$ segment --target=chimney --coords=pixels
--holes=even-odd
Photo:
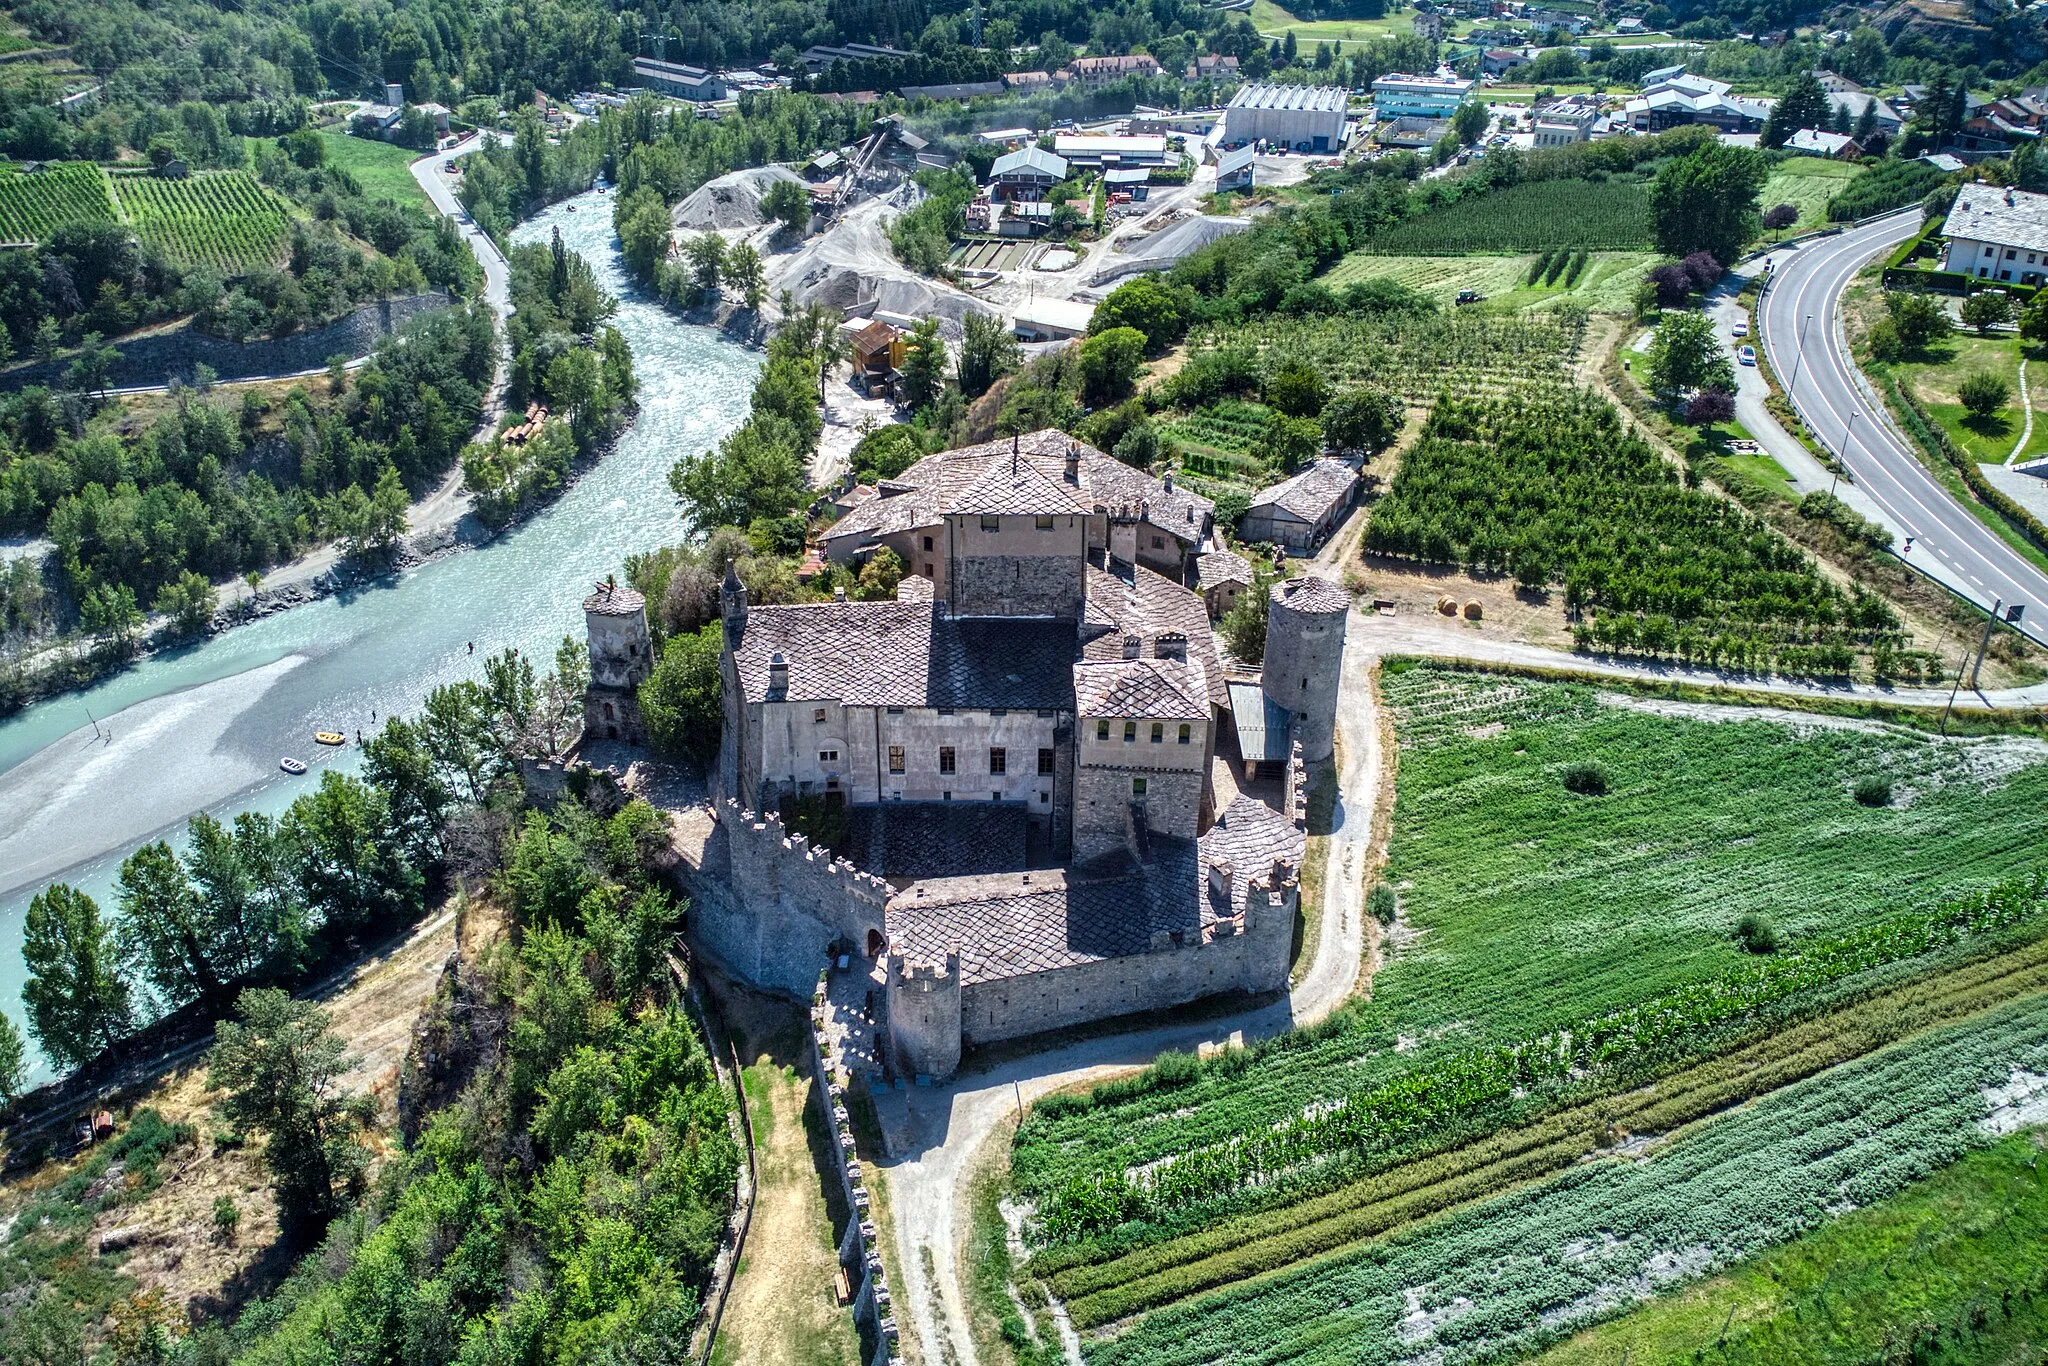
[[[833,591],[834,595],[834,602],[838,604],[844,604],[847,600],[846,589],[842,586],[835,586]]]
[[[789,676],[787,661],[779,651],[771,656],[769,667],[769,694],[787,695]]]
[[[1163,483],[1164,491],[1168,493],[1172,493],[1174,488],[1173,477],[1173,473],[1170,469],[1163,475]]]
[[[1136,659],[1141,656],[1142,644],[1142,638],[1134,634],[1126,634],[1122,642],[1122,657],[1127,660]]]
[[[392,82],[386,84],[386,103],[394,107],[402,108],[406,103],[404,98],[403,87],[401,83]]]
[[[1078,485],[1080,455],[1078,442],[1070,442],[1065,459],[1065,478],[1069,483]]]
[[[1186,634],[1179,632],[1164,632],[1154,639],[1154,657],[1160,659],[1186,660],[1188,645]]]
[[[1230,905],[1233,865],[1230,860],[1220,858],[1210,862],[1208,870],[1208,881],[1212,897],[1219,898],[1226,907]]]

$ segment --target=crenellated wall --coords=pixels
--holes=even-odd
[[[832,1140],[833,1172],[840,1184],[849,1218],[838,1246],[841,1267],[853,1292],[851,1310],[863,1344],[862,1359],[869,1366],[889,1366],[900,1361],[899,1340],[886,1273],[871,1216],[871,1205],[846,1106],[846,1076],[828,1055],[829,1044],[824,1041],[825,1018],[829,1008],[826,972],[816,975],[806,1029],[815,1093]]]

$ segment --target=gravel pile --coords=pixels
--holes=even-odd
[[[695,232],[761,228],[760,201],[774,183],[782,180],[803,183],[794,172],[778,165],[733,172],[708,182],[674,207],[671,220],[678,230]]]

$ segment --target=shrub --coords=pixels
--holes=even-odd
[[[2008,404],[2011,389],[2003,378],[1988,371],[1976,371],[1964,378],[1958,387],[1958,395],[1965,409],[1978,418],[1987,418]]]
[[[1889,780],[1877,775],[1867,775],[1857,780],[1853,789],[1854,799],[1863,806],[1877,808],[1890,806],[1892,798],[1892,790]]]
[[[1686,421],[1694,426],[1707,426],[1732,420],[1735,414],[1735,405],[1733,395],[1724,390],[1714,388],[1700,389],[1688,400],[1685,411]]]
[[[1582,761],[1568,766],[1563,773],[1562,782],[1567,791],[1583,796],[1604,796],[1608,790],[1608,778],[1604,766],[1597,761]]]
[[[1157,1055],[1152,1071],[1154,1084],[1162,1088],[1180,1086],[1195,1080],[1199,1072],[1199,1061],[1193,1053],[1176,1050],[1168,1050]]]
[[[1392,925],[1398,910],[1398,896],[1388,884],[1381,882],[1374,886],[1368,897],[1368,910],[1382,926]]]
[[[1739,918],[1734,928],[1733,935],[1738,945],[1746,952],[1758,955],[1774,954],[1780,946],[1779,938],[1774,928],[1758,914],[1750,913]]]

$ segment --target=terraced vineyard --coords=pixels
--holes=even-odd
[[[288,220],[283,204],[249,173],[240,171],[198,173],[181,181],[137,174],[111,177],[120,210],[144,241],[158,245],[182,265],[211,267],[228,276],[278,265],[285,249]]]
[[[1273,410],[1262,404],[1235,400],[1224,400],[1172,419],[1162,424],[1162,430],[1182,442],[1240,455],[1255,456],[1259,454]],[[1198,473],[1226,474],[1234,471],[1197,469]]]
[[[11,242],[44,241],[57,227],[74,222],[110,222],[117,218],[104,175],[96,164],[87,162],[58,163],[32,175],[14,171],[0,176],[0,240]]]
[[[1875,724],[1604,696],[1592,689],[1419,666],[1388,668],[1383,687],[1395,710],[1401,770],[1387,880],[1401,889],[1401,927],[1369,1000],[1327,1025],[1167,1074],[1099,1088],[1094,1100],[1043,1102],[1018,1134],[1013,1179],[1037,1209],[1035,1275],[1048,1281],[1084,1327],[1120,1323],[1116,1341],[1090,1344],[1090,1359],[1118,1363],[1248,1359],[1252,1345],[1274,1345],[1264,1360],[1383,1359],[1534,1330],[1557,1331],[1622,1302],[1592,1294],[1626,1260],[1595,1236],[1585,1265],[1548,1215],[1536,1225],[1548,1244],[1502,1242],[1520,1218],[1629,1164],[1576,1165],[1619,1135],[1657,1133],[1838,1066],[1795,1110],[1825,1131],[1844,1064],[1914,1030],[1935,1029],[2048,991],[2040,880],[2009,882],[1994,897],[1938,902],[2030,868],[2047,819],[2048,745],[2012,737],[1950,742]],[[1738,1190],[1670,1202],[1655,1183],[1602,1196],[1663,1219],[1698,1218],[1713,1236],[1677,1242],[1608,1225],[1642,1265],[1689,1276],[1811,1226],[1827,1203],[1792,1199],[1747,1242]],[[2002,1044],[1898,1084],[1943,1121],[1870,1169],[1888,1189],[1940,1165],[1974,1140],[1953,1121],[1971,1090],[1927,1092],[2025,1061]],[[1766,916],[1791,950],[1759,960],[1741,952],[1730,932],[1745,913]],[[1413,1221],[1506,1191],[1507,1212],[1404,1234]],[[1751,1154],[1795,1195],[1815,1174],[1769,1166],[1800,1142],[1790,1127]],[[1404,1304],[1371,1269],[1439,1258],[1391,1286],[1425,1286],[1431,1305]],[[1561,775],[1595,755],[1606,768],[1605,796],[1574,796]],[[1893,806],[1860,806],[1851,791],[1871,775],[1892,784]],[[1740,1146],[1699,1177],[1713,1186],[1739,1167]],[[1903,1142],[1917,1119],[1904,1104],[1883,1120]],[[1457,1334],[1429,1317],[1464,1295]],[[1679,1171],[1684,1144],[1647,1166]]]

